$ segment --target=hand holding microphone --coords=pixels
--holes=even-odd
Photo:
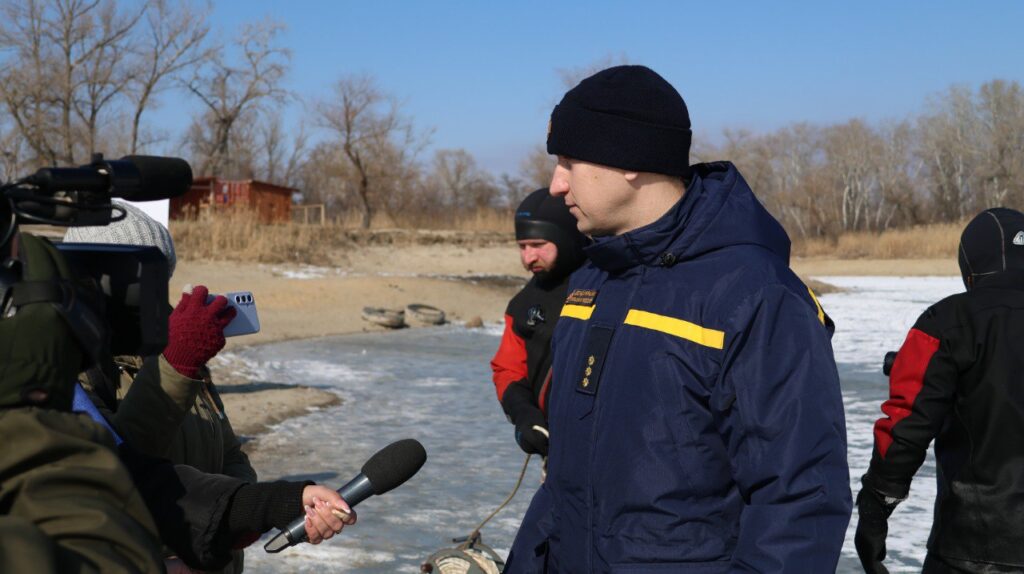
[[[302,499],[305,516],[304,528],[309,543],[316,544],[328,539],[341,532],[344,527],[355,524],[357,518],[355,513],[336,490],[322,485],[310,485],[303,488]]]
[[[318,535],[324,538],[329,538],[342,527],[337,523],[350,524],[355,523],[355,516],[351,508],[372,495],[381,495],[401,485],[418,472],[427,459],[426,451],[420,443],[413,439],[403,439],[390,444],[373,455],[363,466],[360,473],[331,496],[308,486],[303,493],[303,501],[307,514],[296,519],[266,544],[264,548],[269,553],[276,553],[288,547],[307,541],[315,543],[320,541],[312,537]],[[313,505],[312,509],[307,501],[307,492]],[[337,505],[340,499],[348,507]],[[332,499],[326,501],[320,494]],[[317,504],[314,497],[323,504]],[[335,511],[345,515],[340,517]],[[334,520],[325,517],[333,516]],[[333,528],[332,523],[339,528]]]

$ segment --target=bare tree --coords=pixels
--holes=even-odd
[[[892,224],[911,225],[923,222],[917,184],[923,164],[913,153],[914,134],[909,122],[903,121],[884,128],[880,131],[881,145],[881,153],[876,162],[879,199],[875,211],[873,228],[880,231],[888,229]]]
[[[919,142],[918,151],[926,167],[925,172],[937,217],[942,221],[956,221],[967,215],[967,205],[971,195],[971,185],[977,165],[976,118],[975,106],[971,93],[963,87],[953,87],[934,104],[934,112],[919,118],[918,123]]]
[[[541,144],[534,147],[524,159],[520,163],[520,177],[533,189],[543,188],[548,186],[551,180],[556,161],[554,157],[548,154],[545,145]]]
[[[59,139],[55,101],[57,97],[56,89],[51,80],[57,71],[57,58],[54,46],[44,39],[44,30],[48,25],[48,16],[43,5],[35,0],[20,2],[15,0],[3,3],[3,16],[0,20],[0,46],[7,55],[0,70],[0,91],[7,114],[13,122],[14,129],[32,150],[36,162],[53,164],[57,163],[58,150],[64,148]]]
[[[121,11],[114,0],[17,0],[4,2],[0,30],[0,46],[7,54],[0,72],[0,96],[19,133],[33,151],[38,163],[73,164],[82,153],[94,152],[103,115],[121,95],[131,75],[123,64],[132,47],[132,32],[146,7]]]
[[[118,72],[119,66],[129,49],[129,35],[144,12],[144,8],[129,12],[119,12],[114,0],[51,0],[51,7],[54,17],[44,29],[44,38],[57,47],[58,57],[56,82],[63,148],[60,160],[65,163],[75,163],[75,144],[78,134],[71,115],[76,112],[83,123],[88,153],[94,152],[99,113],[124,89],[127,82],[124,71]],[[114,63],[106,67],[104,62],[109,59]],[[80,100],[85,102],[79,107]]]
[[[432,179],[449,206],[458,211],[470,208],[480,208],[493,207],[499,193],[491,175],[479,168],[474,157],[463,149],[442,149],[436,151],[434,157]]]
[[[407,167],[426,143],[426,136],[415,133],[411,122],[400,114],[398,103],[378,88],[374,79],[368,75],[343,76],[335,85],[333,96],[329,99],[320,101],[316,106],[318,125],[328,130],[335,138],[336,147],[344,156],[352,170],[352,176],[356,179],[354,187],[361,216],[361,227],[369,228],[377,205],[387,208],[382,195],[395,178],[391,175],[406,173]]]
[[[280,115],[272,115],[261,127],[259,140],[263,154],[265,169],[264,178],[268,181],[285,185],[294,185],[295,180],[307,153],[308,138],[309,134],[304,124],[300,124],[290,138],[284,128]]]
[[[131,33],[141,15],[141,11],[120,15],[115,4],[109,3],[101,6],[95,24],[100,32],[94,41],[96,46],[85,46],[76,74],[77,80],[71,95],[74,111],[82,125],[85,138],[85,146],[90,156],[97,151],[97,140],[101,127],[101,115],[115,100],[123,95],[128,85],[135,78],[136,70],[128,66],[127,62],[133,49]],[[81,18],[69,9],[65,17]]]
[[[983,84],[979,90],[977,103],[979,148],[979,163],[976,175],[982,195],[980,208],[1000,206],[1009,203],[1020,205],[1024,202],[1024,96],[1019,83],[995,80]]]
[[[140,131],[143,113],[152,105],[155,96],[171,86],[173,79],[192,76],[196,69],[208,62],[216,52],[205,43],[210,30],[208,22],[209,6],[201,9],[186,3],[171,3],[166,0],[150,0],[143,28],[134,58],[135,73],[130,76],[130,96],[133,107],[131,127],[130,152],[135,154],[140,146]]]
[[[291,134],[285,129],[281,114],[251,112],[246,114],[237,122],[232,134],[230,145],[233,155],[233,176],[257,179],[287,186],[296,186],[301,163],[305,161],[307,151],[308,133],[303,123]]]
[[[826,164],[825,168],[832,181],[829,191],[833,193],[837,207],[835,218],[841,231],[851,231],[861,229],[866,225],[868,211],[872,205],[873,195],[877,190],[877,166],[881,153],[881,144],[878,137],[864,121],[854,119],[844,124],[829,127],[824,130],[823,141]]]
[[[820,129],[805,123],[797,123],[780,130],[769,137],[769,144],[775,151],[772,174],[773,203],[784,224],[795,228],[803,237],[824,235],[828,227],[827,209],[816,193],[815,185],[820,167]]]
[[[205,113],[194,119],[188,136],[195,153],[200,159],[200,172],[215,176],[223,175],[235,169],[231,147],[232,135],[238,121],[248,112],[256,110],[271,103],[283,101],[287,93],[280,85],[286,73],[290,56],[289,51],[276,45],[277,38],[284,26],[271,20],[244,26],[238,41],[242,61],[236,63],[227,62],[222,50],[218,51],[204,69],[199,70],[186,87],[206,106]]]

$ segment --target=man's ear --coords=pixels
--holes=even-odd
[[[623,173],[625,180],[632,183],[636,181],[640,175],[639,172],[633,172],[627,171]]]

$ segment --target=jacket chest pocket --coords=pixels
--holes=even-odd
[[[597,323],[589,325],[580,357],[581,362],[576,369],[577,374],[573,381],[567,381],[574,386],[574,415],[578,418],[584,418],[592,412],[602,380],[602,376],[615,327]]]

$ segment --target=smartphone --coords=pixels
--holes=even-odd
[[[230,292],[224,294],[230,306],[235,308],[237,312],[235,317],[225,328],[224,333],[225,337],[253,334],[260,332],[260,325],[253,293],[246,291]],[[217,295],[210,293],[207,302],[211,302]]]

